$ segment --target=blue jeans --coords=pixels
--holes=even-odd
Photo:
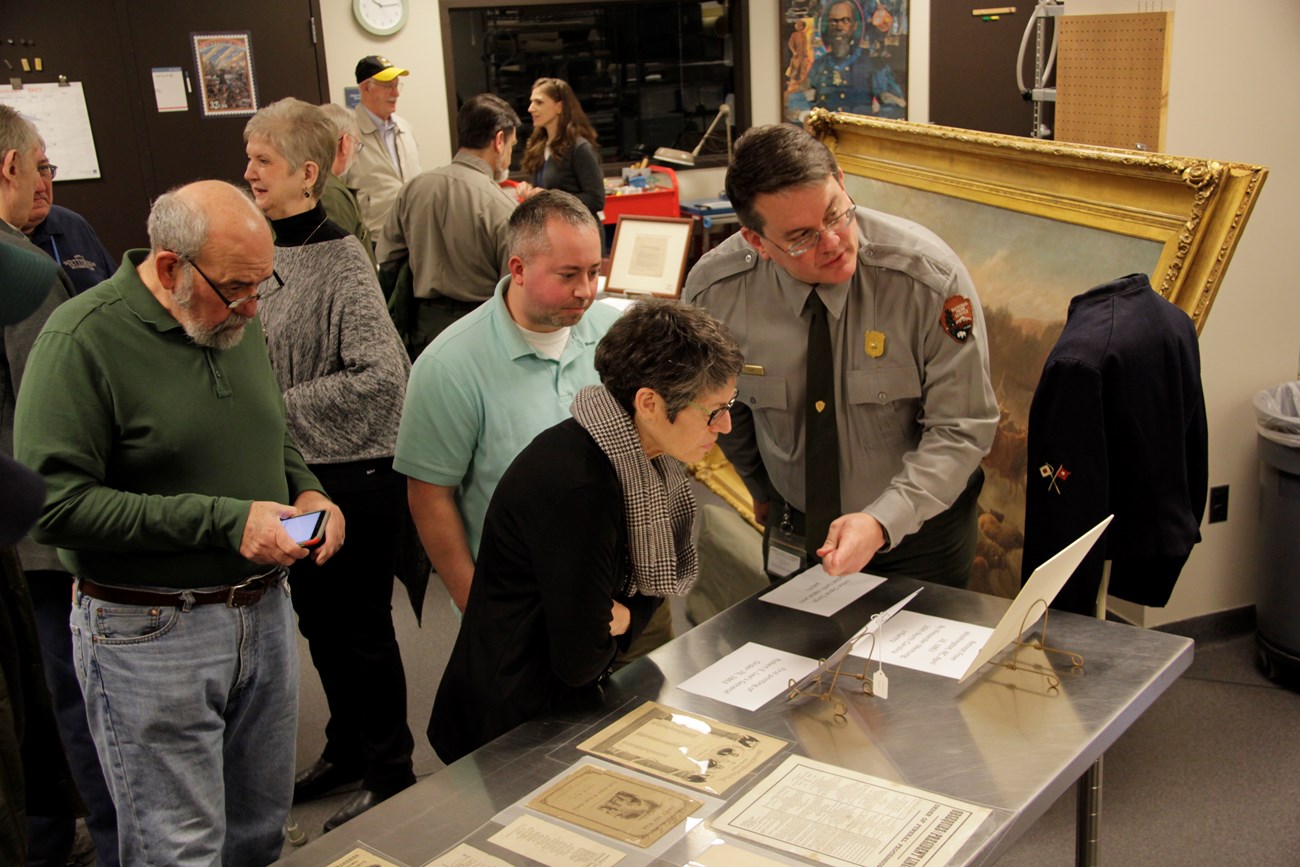
[[[90,727],[117,809],[121,862],[132,865],[265,865],[279,858],[293,790],[299,677],[295,630],[287,583],[282,580],[252,606],[232,609],[220,604],[156,607],[107,603],[76,592],[70,623],[74,654]]]

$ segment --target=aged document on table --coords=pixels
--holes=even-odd
[[[938,867],[947,864],[990,812],[988,808],[792,755],[770,775],[758,783],[712,824],[717,830],[824,863],[849,867]]]
[[[583,835],[537,817],[525,814],[520,816],[489,838],[489,842],[544,865],[556,867],[603,867],[617,863],[624,857],[622,852]]]
[[[714,794],[722,794],[778,752],[788,742],[737,726],[648,701],[578,745],[578,749],[676,783]]]
[[[668,238],[663,236],[649,235],[642,235],[635,239],[629,273],[634,276],[647,277],[657,277],[663,274],[666,269],[668,246]]]
[[[526,805],[532,809],[642,848],[649,847],[663,836],[684,823],[704,803],[691,797],[614,772],[591,766],[581,766],[573,773],[568,775]]]
[[[405,867],[400,863],[391,861],[378,855],[370,849],[358,847],[336,860],[329,863],[326,867]]]
[[[480,850],[466,843],[462,843],[432,861],[428,862],[424,867],[512,867],[508,862]]]
[[[779,861],[759,854],[749,849],[743,849],[738,846],[719,839],[707,849],[686,862],[686,867],[785,867],[796,862],[788,861]]]

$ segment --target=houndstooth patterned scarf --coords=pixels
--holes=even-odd
[[[632,420],[604,386],[587,386],[578,393],[571,407],[571,414],[593,438],[612,463],[622,488],[629,543],[630,563],[622,591],[627,595],[640,594],[652,596],[683,595],[696,583],[699,570],[697,553],[692,541],[697,507],[687,474],[679,461],[666,454],[648,460]]]

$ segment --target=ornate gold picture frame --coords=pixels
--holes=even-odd
[[[1268,171],[1264,166],[1058,142],[814,110],[807,127],[831,148],[845,174],[861,177],[1159,244],[1159,256],[1151,275],[1152,286],[1190,315],[1200,332]]]

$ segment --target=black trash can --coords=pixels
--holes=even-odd
[[[1258,663],[1265,676],[1294,689],[1300,689],[1300,550],[1295,542],[1300,538],[1300,382],[1283,384],[1261,392],[1255,398],[1260,466],[1260,497],[1259,520],[1260,570],[1256,608]]]

